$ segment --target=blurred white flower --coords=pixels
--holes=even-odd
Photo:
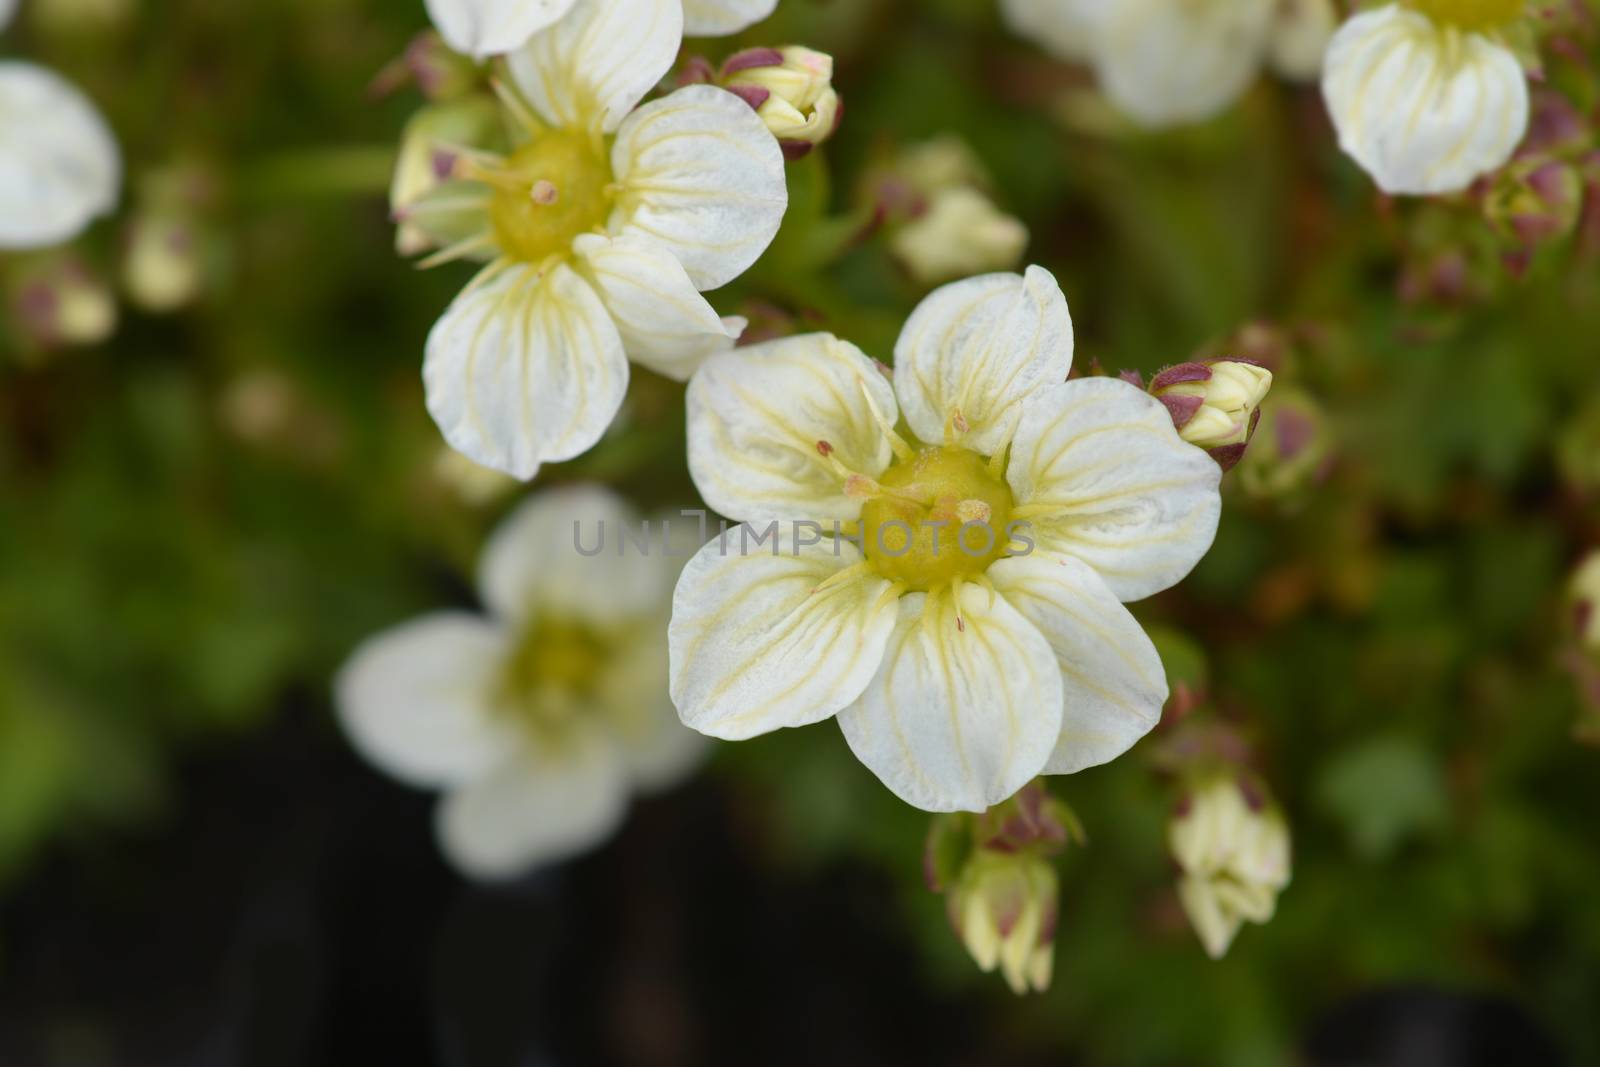
[[[1180,901],[1209,956],[1221,959],[1244,922],[1266,923],[1274,915],[1277,896],[1290,882],[1290,837],[1285,819],[1258,784],[1217,773],[1185,796],[1169,827],[1169,847],[1182,872],[1178,888]]]
[[[937,191],[929,197],[925,211],[902,226],[890,239],[890,251],[920,284],[930,285],[970,275],[1016,267],[1023,256],[1030,235],[1024,223],[998,209],[984,192],[972,187],[958,186]]]
[[[1314,80],[1320,68],[1320,56],[1337,19],[1331,0],[1001,0],[1010,26],[1061,58],[1093,65],[1103,90],[1113,103],[1142,125],[1160,127],[1209,119],[1234,103],[1269,61],[1284,76],[1299,80]]]
[[[677,0],[579,0],[567,15],[508,58],[510,112],[520,128],[509,156],[466,151],[453,160],[447,212],[453,227],[469,216],[477,229],[432,259],[485,258],[490,263],[444,313],[428,338],[424,371],[428,408],[450,444],[482,465],[528,480],[544,462],[574,458],[594,445],[611,423],[627,388],[630,360],[681,381],[707,353],[731,346],[745,325],[743,319],[721,319],[699,292],[724,285],[750,267],[775,236],[788,202],[782,152],[762,121],[739,96],[700,84],[637,107],[673,64],[681,40],[682,12]],[[426,231],[428,212],[413,204],[403,221]]]
[[[1203,452],[1181,441],[1164,406],[1132,385],[1113,379],[1067,380],[1074,338],[1065,298],[1049,272],[1032,266],[1025,273],[978,276],[936,290],[914,312],[897,342],[893,382],[854,346],[827,335],[801,336],[715,355],[692,378],[687,398],[690,474],[711,508],[747,524],[706,545],[686,567],[675,594],[671,633],[673,698],[685,723],[712,736],[737,740],[836,716],[854,753],[903,800],[930,811],[981,811],[1008,798],[1035,775],[1073,772],[1118,756],[1155,724],[1168,691],[1157,651],[1124,605],[1181,580],[1210,546],[1220,514],[1219,469]],[[750,547],[775,519],[774,543]],[[903,418],[916,439],[908,443],[893,429]]]
[[[425,0],[429,16],[448,44],[457,51],[481,59],[518,50],[537,33],[555,24],[572,9],[576,0]],[[735,33],[769,16],[776,7],[777,0],[682,0],[682,20],[685,33],[692,36],[721,36]]]
[[[15,16],[19,0],[0,0],[0,30],[4,30],[9,24]]]
[[[704,740],[680,725],[666,696],[665,614],[677,559],[620,545],[624,525],[635,530],[639,519],[622,499],[600,487],[575,487],[540,492],[509,517],[488,542],[480,565],[479,590],[487,615],[454,611],[429,614],[371,638],[352,655],[335,680],[338,717],[353,745],[371,763],[406,784],[444,791],[435,824],[443,852],[462,873],[478,879],[504,879],[587,850],[606,840],[621,822],[631,793],[669,786],[689,773],[703,752]],[[605,549],[593,556],[580,553],[573,524],[579,523],[584,553],[599,546],[603,521]]]
[[[1521,12],[1521,0],[1455,3],[1455,7],[1477,14],[1468,22],[1448,21],[1396,3],[1355,15],[1339,29],[1328,51],[1323,77],[1323,93],[1343,150],[1365,169],[1383,191],[1392,194],[1431,195],[1462,191],[1478,177],[1507,163],[1528,127],[1529,99],[1525,75],[1515,54],[1499,36],[1497,22],[1479,17],[1492,9],[1511,22]],[[1451,0],[1428,0],[1427,9],[1448,15]]]
[[[112,134],[99,112],[82,92],[50,70],[25,61],[0,61],[0,248],[19,249],[49,247],[73,239],[96,218],[110,213],[117,201],[121,182],[121,157]]]

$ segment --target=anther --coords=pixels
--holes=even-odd
[[[830,456],[835,449],[828,440],[820,439],[816,442],[816,449],[820,455],[825,458]]]
[[[988,523],[992,515],[992,510],[990,505],[984,501],[973,499],[959,501],[955,509],[956,515],[963,524],[974,523]]]
[[[560,197],[557,187],[551,182],[541,178],[531,186],[531,197],[534,202],[543,205],[551,205],[556,203]]]

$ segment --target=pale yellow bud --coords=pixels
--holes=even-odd
[[[130,230],[128,243],[122,266],[122,283],[131,301],[145,311],[158,314],[174,312],[193,302],[202,287],[201,256],[194,227],[176,214],[152,213],[136,219]]]
[[[1251,438],[1259,406],[1272,386],[1273,373],[1259,365],[1229,360],[1204,364],[1182,364],[1163,372],[1152,381],[1150,393],[1165,402],[1172,413],[1180,435],[1185,441],[1207,450],[1231,447],[1242,448]]]
[[[1050,862],[1034,854],[981,850],[969,860],[952,892],[952,914],[963,942],[981,970],[988,972],[998,968],[1016,994],[1048,989],[1053,969],[1053,946],[1058,905],[1058,879]]]
[[[1179,899],[1209,956],[1221,958],[1244,922],[1265,923],[1274,914],[1277,895],[1290,881],[1290,841],[1286,821],[1258,784],[1223,774],[1212,775],[1185,797],[1169,827],[1169,847],[1183,874],[1178,887]]]
[[[792,158],[831,136],[840,117],[840,99],[832,86],[833,60],[829,55],[796,45],[777,49],[754,49],[728,59],[722,84],[748,101]]]
[[[936,192],[930,199],[925,213],[907,223],[890,239],[891,252],[920,284],[929,285],[976,274],[1013,269],[1020,261],[1030,236],[1022,222],[1000,211],[984,193],[969,187],[953,187]]]

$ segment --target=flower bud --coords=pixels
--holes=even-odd
[[[1244,922],[1266,923],[1274,914],[1278,894],[1290,882],[1290,840],[1286,821],[1258,782],[1219,772],[1203,777],[1181,800],[1168,829],[1169,848],[1181,871],[1178,889],[1179,900],[1209,956],[1221,959]]]
[[[9,294],[16,320],[26,340],[41,348],[88,346],[102,343],[113,335],[118,322],[118,308],[112,288],[102,276],[83,261],[75,257],[65,255],[46,258],[23,270],[16,279]]]
[[[1583,204],[1583,182],[1577,170],[1572,164],[1556,159],[1530,156],[1516,161],[1502,171],[1483,201],[1485,216],[1494,228],[1510,241],[1529,251],[1540,245],[1560,240],[1574,232],[1578,224]]]
[[[832,85],[833,57],[797,45],[780,48],[754,48],[731,56],[723,65],[721,85],[749,102],[779,141],[787,159],[798,159],[832,135],[842,115],[842,104]]]
[[[1326,417],[1317,401],[1301,390],[1288,390],[1276,394],[1263,406],[1260,426],[1255,440],[1239,467],[1239,484],[1245,493],[1255,498],[1285,501],[1291,500],[1325,477],[1333,458],[1333,436]]]
[[[422,108],[409,121],[403,133],[390,190],[391,212],[397,224],[396,249],[403,256],[419,254],[464,238],[482,225],[481,195],[469,184],[451,181],[456,156],[452,149],[457,146],[485,147],[500,133],[499,114],[495,101],[486,96],[474,96]]]
[[[1025,224],[999,210],[985,194],[972,187],[951,187],[932,194],[924,211],[900,228],[890,240],[890,251],[920,285],[930,286],[954,279],[987,272],[1012,270],[1020,262],[1030,236]]]
[[[1600,549],[1591,552],[1577,570],[1571,581],[1570,592],[1573,608],[1573,622],[1580,646],[1589,652],[1600,655]]]
[[[925,851],[925,871],[931,890],[946,893],[947,913],[954,929],[982,971],[999,969],[1015,994],[1048,989],[1053,969],[1053,945],[1058,915],[1058,879],[1050,859],[1062,850],[1069,839],[1082,841],[1082,830],[1074,814],[1036,779],[1010,800],[980,815],[963,813],[935,816]]]
[[[193,302],[200,292],[202,284],[201,257],[198,238],[193,222],[174,212],[155,211],[143,214],[131,224],[122,266],[122,285],[134,305],[149,313],[162,314],[177,311]]]
[[[1183,440],[1207,450],[1225,470],[1234,466],[1244,454],[1260,418],[1260,405],[1271,387],[1273,374],[1261,365],[1234,359],[1180,364],[1163,371],[1151,381],[1150,393],[1166,405]]]

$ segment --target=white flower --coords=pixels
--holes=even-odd
[[[1336,20],[1330,0],[1001,0],[1009,25],[1063,59],[1089,62],[1095,69],[1102,88],[1111,101],[1142,125],[1160,127],[1209,119],[1233,104],[1257,76],[1264,62],[1270,61],[1286,77],[1304,80],[1315,78],[1322,50]]]
[[[667,786],[689,773],[703,749],[703,740],[679,724],[665,695],[666,659],[662,629],[674,562],[621,544],[623,529],[637,530],[637,518],[623,501],[604,489],[579,487],[541,492],[518,510],[491,536],[481,563],[478,587],[488,615],[454,611],[427,615],[371,638],[354,653],[335,680],[337,712],[350,741],[367,760],[406,784],[445,791],[435,822],[442,850],[461,871],[476,879],[504,879],[587,850],[609,837],[623,818],[630,792]]]
[[[680,45],[682,16],[677,0],[579,0],[568,15],[508,59],[508,72],[527,102],[511,101],[522,139],[506,158],[474,153],[457,160],[458,193],[448,203],[453,224],[474,211],[479,232],[438,254],[435,261],[480,255],[491,262],[445,312],[428,339],[424,372],[428,407],[450,444],[477,462],[527,480],[546,461],[570,459],[595,445],[620,406],[629,378],[628,360],[683,380],[707,353],[731,346],[744,327],[743,319],[721,320],[699,292],[725,285],[752,264],[775,236],[787,203],[782,151],[760,119],[735,95],[711,86],[689,86],[641,107],[635,107],[672,65]],[[406,222],[426,226],[414,207]]]
[[[1514,53],[1487,27],[1472,28],[1435,19],[1410,7],[1393,4],[1356,15],[1339,29],[1328,51],[1323,76],[1323,93],[1343,150],[1365,169],[1383,191],[1393,194],[1432,195],[1463,190],[1478,177],[1505,164],[1522,138],[1528,125],[1529,101],[1525,76]],[[1521,3],[1504,4],[1513,13]]]
[[[1178,890],[1180,901],[1208,954],[1215,959],[1223,956],[1245,920],[1265,924],[1274,914],[1278,894],[1290,882],[1290,841],[1286,820],[1256,786],[1222,774],[1212,777],[1186,798],[1169,826],[1169,847],[1182,872]]]
[[[38,248],[64,243],[80,234],[95,218],[110,213],[118,199],[121,180],[121,160],[117,145],[103,118],[81,91],[48,69],[23,61],[0,61],[0,248]]]
[[[890,250],[920,284],[932,284],[979,273],[1014,268],[1022,258],[1029,236],[1026,226],[1019,220],[999,210],[982,191],[968,186],[937,190],[929,197],[926,212],[905,224],[891,237]]]
[[[1186,574],[1212,543],[1220,511],[1218,465],[1180,440],[1161,402],[1117,379],[1068,380],[1074,336],[1065,299],[1050,273],[1032,266],[1026,273],[977,276],[936,290],[915,311],[897,342],[893,384],[857,348],[827,335],[801,336],[712,356],[692,379],[687,397],[690,473],[711,508],[748,524],[705,546],[686,568],[676,590],[671,630],[672,696],[685,723],[715,737],[739,739],[836,716],[855,754],[901,798],[923,809],[980,811],[1007,798],[1038,773],[1068,773],[1115,758],[1154,725],[1168,690],[1154,645],[1122,604],[1167,588]],[[818,534],[793,520],[840,524],[862,542]],[[770,520],[778,520],[775,546],[753,545]],[[903,417],[917,441],[909,444],[892,429]]]
[[[506,54],[521,48],[537,33],[555,24],[571,10],[577,0],[424,0],[430,17],[448,44],[457,51],[482,59],[488,56]],[[769,16],[775,8],[778,0],[681,0],[684,31],[691,36],[721,36],[735,33]]]
[[[770,16],[776,8],[778,0],[683,0],[685,33],[690,36],[723,36],[736,33]]]

